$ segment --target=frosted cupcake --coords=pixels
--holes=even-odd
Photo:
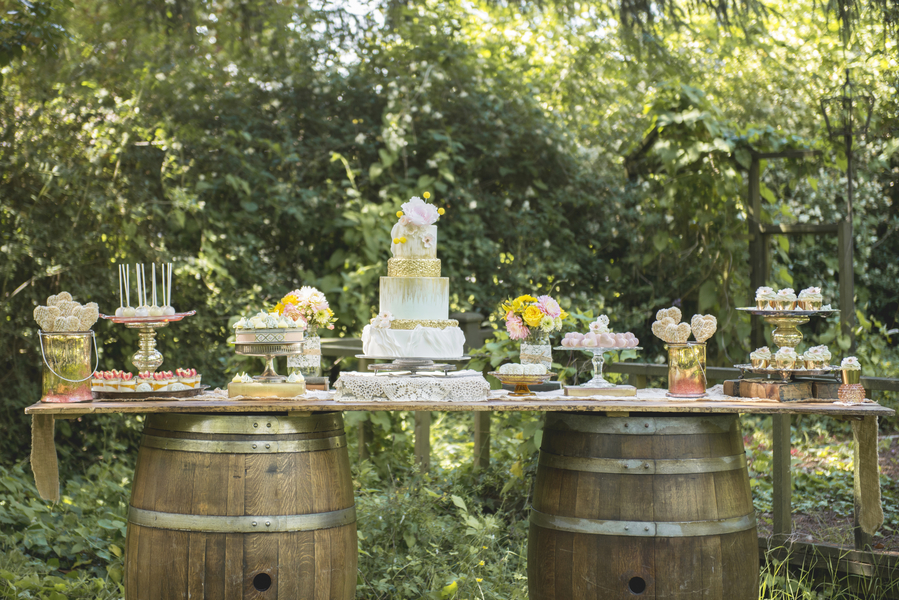
[[[794,310],[797,302],[797,297],[793,289],[789,288],[785,288],[777,292],[775,301],[775,305],[778,310]]]
[[[759,287],[756,293],[756,303],[759,310],[775,309],[776,293],[771,287]]]
[[[821,293],[821,289],[817,287],[811,287],[802,290],[799,294],[798,299],[798,304],[800,309],[809,311],[814,310],[819,310],[823,303],[823,297]]]
[[[853,356],[842,359],[841,366],[842,383],[848,385],[860,383],[861,366],[859,360]]]
[[[770,364],[772,358],[772,354],[767,346],[756,349],[750,355],[751,364],[755,368],[767,368]]]
[[[91,387],[92,391],[104,391],[105,383],[102,372],[96,371],[92,374]]]
[[[799,356],[793,348],[783,347],[776,352],[774,356],[774,362],[776,367],[782,369],[793,369],[799,359]]]
[[[828,366],[832,356],[827,347],[822,345],[809,348],[801,357],[804,362],[807,369],[820,369]]]
[[[516,363],[506,363],[508,364],[501,365],[498,370],[499,374],[520,375],[524,373],[524,365]]]

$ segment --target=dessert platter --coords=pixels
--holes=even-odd
[[[561,342],[561,346],[556,346],[554,350],[592,352],[593,377],[589,381],[577,386],[565,386],[564,392],[566,396],[590,396],[598,394],[612,394],[626,396],[635,395],[637,389],[633,386],[612,384],[603,378],[602,373],[604,362],[604,353],[613,351],[632,350],[641,350],[638,339],[632,332],[620,333],[613,333],[609,328],[609,318],[605,315],[600,315],[589,327],[590,331],[585,334],[571,332],[565,335]]]
[[[379,280],[379,312],[362,331],[363,352],[357,358],[369,360],[388,360],[392,362],[369,365],[369,373],[343,372],[335,385],[335,400],[350,401],[479,401],[486,400],[490,386],[478,371],[457,371],[452,363],[469,359],[464,352],[465,337],[455,320],[449,319],[449,279],[441,276],[441,262],[437,255],[437,222],[445,210],[425,202],[431,195],[424,193],[424,198],[414,197],[404,204],[391,231],[391,257],[388,261],[388,274]]]
[[[264,358],[265,366],[262,374],[252,377],[244,373],[238,374],[228,385],[229,397],[292,397],[306,393],[305,381],[302,375],[294,373],[289,376],[279,375],[276,370],[275,361],[277,357],[302,354],[304,334],[306,323],[275,312],[268,313],[261,311],[251,317],[242,317],[232,326],[235,330],[235,342],[230,342],[238,355]]]
[[[201,385],[202,376],[194,369],[183,369],[179,368],[174,371],[140,372],[136,378],[132,373],[117,370],[107,371],[95,371],[91,381],[91,391],[94,399],[126,401],[141,401],[148,397],[161,398],[185,398],[197,396],[210,386]]]

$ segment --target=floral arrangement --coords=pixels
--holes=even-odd
[[[325,328],[333,330],[336,319],[323,293],[314,287],[304,286],[300,289],[295,290],[283,297],[273,310],[281,315],[285,315],[295,320],[305,323],[307,327],[316,328]]]
[[[545,295],[535,297],[528,295],[523,295],[505,302],[502,306],[507,331],[511,339],[518,340],[526,339],[534,330],[548,333],[560,330],[562,326],[562,322],[568,315],[552,297]]]
[[[377,328],[385,329],[389,329],[392,321],[395,319],[389,311],[384,311],[372,319],[370,321],[371,326]]]

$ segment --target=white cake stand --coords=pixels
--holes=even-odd
[[[642,350],[642,347],[626,347],[622,348],[594,347],[574,347],[556,346],[553,350],[576,351],[581,351],[593,353],[592,361],[593,369],[593,378],[577,387],[599,389],[612,388],[621,387],[606,381],[602,375],[604,361],[603,354],[607,352],[617,352],[629,350]]]

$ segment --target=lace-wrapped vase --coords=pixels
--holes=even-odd
[[[541,330],[533,331],[528,337],[521,341],[520,350],[520,364],[541,364],[545,366],[547,370],[551,370],[552,362],[552,350],[550,334]]]
[[[299,374],[305,377],[322,377],[321,362],[321,341],[316,329],[308,329],[303,341],[303,349],[302,354],[287,356],[288,374]]]

